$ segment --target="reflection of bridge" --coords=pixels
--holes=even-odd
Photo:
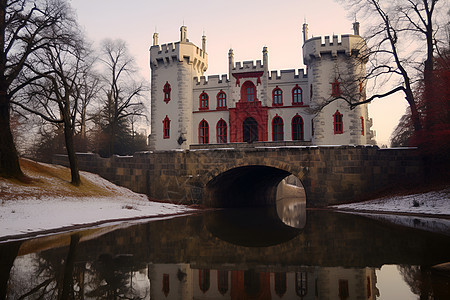
[[[200,203],[210,206],[257,206],[272,205],[275,198],[277,184],[285,177],[292,174],[299,178],[304,186],[307,198],[307,206],[316,207],[363,199],[389,186],[396,186],[408,182],[420,182],[422,174],[422,164],[415,149],[381,149],[371,146],[297,147],[262,147],[240,148],[236,144],[236,148],[206,149],[137,153],[131,157],[113,157],[105,160],[94,154],[79,154],[80,169],[94,172],[116,183],[130,188],[135,191],[145,193],[154,198],[167,201],[183,203]],[[54,158],[56,163],[67,164],[64,156]]]

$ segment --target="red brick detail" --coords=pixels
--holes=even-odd
[[[258,124],[258,137],[259,141],[268,141],[268,107],[262,107],[261,102],[257,100],[253,102],[249,102],[241,101],[236,103],[236,108],[229,108],[229,116],[230,138],[230,142],[243,142],[243,124],[244,120],[250,117],[254,118]]]

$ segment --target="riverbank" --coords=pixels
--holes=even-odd
[[[0,242],[73,230],[84,227],[153,218],[158,219],[167,218],[196,212],[196,209],[187,206],[148,201],[147,196],[135,193],[127,189],[113,184],[97,175],[86,172],[80,172],[82,179],[81,187],[75,187],[70,184],[70,170],[61,166],[38,163],[29,160],[21,159],[21,166],[24,173],[30,178],[31,182],[26,184],[13,180],[0,178]]]

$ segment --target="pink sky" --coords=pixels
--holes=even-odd
[[[189,1],[169,0],[163,1],[133,0],[125,2],[121,0],[71,0],[72,6],[77,12],[79,22],[89,38],[97,44],[105,38],[126,40],[131,54],[136,58],[142,77],[150,79],[149,56],[149,48],[152,43],[152,35],[157,30],[160,44],[179,41],[179,27],[184,24],[188,27],[188,39],[200,47],[203,33],[207,36],[207,49],[209,61],[209,67],[206,75],[224,74],[228,73],[228,49],[233,48],[236,61],[253,60],[262,60],[262,48],[267,45],[269,53],[269,69],[273,70],[305,68],[302,61],[302,25],[305,19],[309,26],[309,36],[316,36],[352,33],[352,24],[354,16],[348,16],[343,7],[331,0],[302,1],[286,0],[276,2],[264,0],[239,1],[235,0],[221,1],[203,1],[193,0]],[[369,116],[375,121],[372,130],[376,131],[378,145],[387,144],[391,133],[406,108],[406,102],[400,94],[388,99],[379,100],[369,106]],[[361,33],[364,34],[364,20],[358,20],[361,24]]]

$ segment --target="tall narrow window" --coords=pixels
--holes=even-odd
[[[226,93],[221,90],[217,95],[217,109],[225,109],[227,108],[226,97]]]
[[[360,120],[361,118],[361,135],[363,135],[364,137],[365,133],[365,126],[364,119],[361,115]]]
[[[209,125],[207,121],[206,120],[202,120],[199,125],[199,144],[208,144],[209,142]]]
[[[277,86],[273,91],[272,93],[273,99],[273,106],[282,106],[283,104],[282,94],[282,90]]]
[[[254,102],[256,99],[256,88],[252,81],[246,81],[243,85],[241,89],[241,99],[243,99],[243,101],[250,102]]]
[[[272,133],[273,141],[283,141],[284,137],[283,128],[283,120],[278,116],[277,116],[273,119],[272,124]]]
[[[245,119],[242,126],[243,126],[243,142],[246,142],[251,143],[257,141],[258,141],[258,125],[257,121],[254,118],[250,117]]]
[[[228,291],[228,271],[222,271],[218,270],[217,272],[218,288],[219,292],[223,295]]]
[[[292,120],[292,140],[304,140],[304,126],[303,119],[297,114]]]
[[[199,109],[202,110],[208,110],[209,108],[209,97],[207,93],[203,92],[202,93],[199,98]]]
[[[167,81],[166,84],[165,84],[163,89],[164,95],[164,102],[168,103],[171,99],[171,87],[169,83]]]
[[[303,100],[302,98],[303,94],[302,93],[302,89],[297,85],[293,88],[292,93],[292,105],[301,105],[303,104]]]
[[[170,137],[170,122],[171,122],[167,115],[163,121],[163,139],[169,139]]]
[[[343,132],[343,115],[337,110],[333,116],[334,120],[334,134],[342,134]]]
[[[339,280],[339,299],[344,300],[348,298],[349,298],[348,280]]]
[[[287,289],[286,274],[285,272],[281,273],[277,273],[279,272],[275,273],[275,291],[277,295],[281,298],[286,293]]]
[[[301,297],[302,297],[306,296],[308,291],[307,288],[308,281],[307,278],[307,273],[305,272],[296,272],[295,275],[295,286],[296,294]]]
[[[227,143],[227,126],[226,122],[222,119],[217,123],[217,143],[221,144],[222,143]]]
[[[342,92],[341,93],[340,83],[336,78],[335,80],[332,84],[332,95],[333,97],[337,97],[341,96]]]
[[[167,297],[169,293],[170,289],[170,283],[169,278],[170,280],[169,274],[163,274],[163,285],[162,290],[165,296]]]
[[[199,282],[200,290],[204,293],[205,293],[209,290],[210,284],[210,270],[208,269],[203,269],[199,270]]]

